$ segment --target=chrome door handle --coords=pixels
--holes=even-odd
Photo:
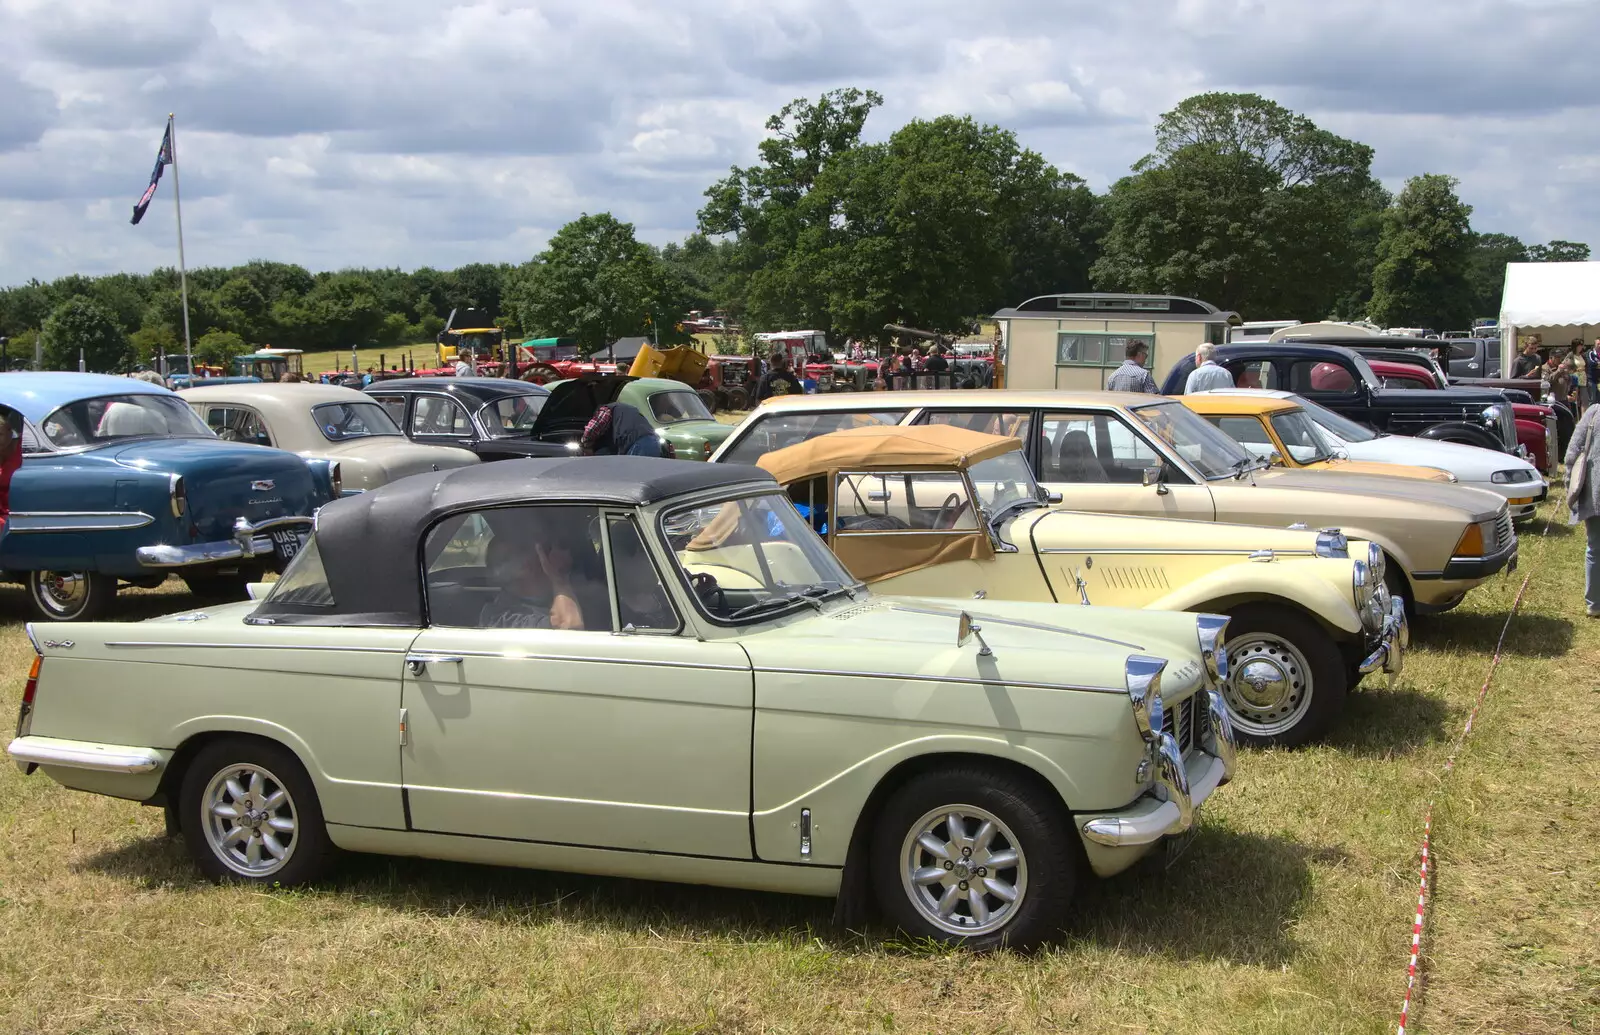
[[[406,655],[405,660],[413,676],[421,675],[428,663],[451,664],[461,665],[464,661],[464,657],[438,654],[413,653]]]

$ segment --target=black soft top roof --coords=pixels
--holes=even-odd
[[[335,604],[331,607],[308,607],[263,601],[251,618],[298,624],[419,627],[422,623],[421,540],[434,523],[452,514],[500,506],[541,503],[646,505],[704,490],[777,490],[777,484],[768,472],[752,466],[704,463],[634,456],[517,459],[407,477],[366,493],[337,500],[320,509],[317,519],[316,544]]]

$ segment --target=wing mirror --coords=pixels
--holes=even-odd
[[[981,636],[981,626],[974,624],[970,615],[963,610],[959,616],[958,623],[957,646],[962,648],[973,639],[976,638],[980,646],[978,653],[982,657],[992,656],[992,651]]]
[[[1285,460],[1282,454],[1276,450],[1272,450],[1267,456],[1268,462],[1270,466],[1285,466]]]
[[[1045,502],[1052,505],[1061,503],[1064,497],[1062,493],[1047,490],[1044,495]]]
[[[1146,487],[1155,486],[1158,495],[1166,495],[1169,491],[1165,483],[1165,471],[1163,466],[1144,467],[1142,474],[1142,485]]]

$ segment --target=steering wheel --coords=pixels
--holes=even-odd
[[[962,499],[957,493],[951,493],[944,502],[934,519],[933,526],[936,530],[946,530],[955,528],[957,523],[970,507],[970,500]]]
[[[721,614],[727,612],[727,602],[725,592],[712,574],[703,572],[689,573],[689,580],[692,588],[698,598],[715,612]],[[714,594],[715,604],[706,599]]]

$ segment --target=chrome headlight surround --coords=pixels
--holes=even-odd
[[[1213,686],[1217,686],[1228,678],[1228,665],[1225,644],[1228,625],[1231,620],[1227,615],[1202,614],[1197,617],[1197,635],[1206,670]]]
[[[1380,585],[1385,581],[1386,571],[1386,557],[1380,545],[1369,541],[1366,562],[1370,571],[1371,577],[1375,585]]]
[[[1480,413],[1480,418],[1485,425],[1495,425],[1500,419],[1500,408],[1496,405],[1489,405],[1484,407]]]
[[[1352,563],[1352,590],[1357,610],[1362,610],[1366,607],[1374,592],[1374,582],[1372,578],[1370,569],[1366,561],[1357,560]]]
[[[1327,558],[1344,559],[1348,557],[1348,539],[1339,528],[1323,528],[1317,532],[1316,549],[1317,556]]]
[[[1161,696],[1161,676],[1167,664],[1165,660],[1143,655],[1130,655],[1125,664],[1125,683],[1136,726],[1143,740],[1149,743],[1157,743],[1162,735],[1164,720],[1164,708]]]
[[[1386,585],[1380,581],[1375,585],[1374,590],[1366,605],[1359,610],[1360,619],[1366,632],[1374,634],[1381,632],[1385,622],[1390,616],[1392,605],[1392,598]]]

